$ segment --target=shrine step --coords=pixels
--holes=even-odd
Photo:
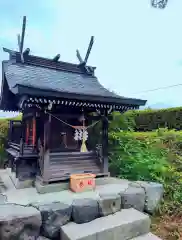
[[[98,160],[96,154],[93,152],[82,153],[78,152],[64,153],[60,152],[62,153],[50,153],[50,166],[49,170],[54,177],[60,174],[63,175],[69,175],[75,173],[101,173],[100,168]]]
[[[68,152],[62,153],[64,152],[54,153],[50,153],[50,162],[53,163],[62,162],[60,163],[67,162],[65,163],[70,162],[77,160],[84,161],[95,159],[97,159],[97,157],[96,153],[95,153],[91,151],[92,152],[81,153],[83,152]]]
[[[96,156],[96,153],[92,151],[88,151],[90,152],[50,152],[50,157],[57,159],[58,158],[78,158],[76,157],[81,158],[85,158],[93,156]]]
[[[61,163],[67,163],[69,161],[70,163],[75,161],[75,160],[79,161],[79,160],[83,162],[84,160],[84,162],[88,162],[93,159],[96,159],[96,156],[92,155],[94,156],[71,156],[73,157],[66,156],[62,157],[64,156],[55,156],[57,157],[50,156],[51,163],[56,163],[61,161]]]
[[[42,177],[43,181],[48,183],[52,182],[56,182],[60,181],[69,180],[71,174],[77,174],[88,173],[99,174],[103,173],[103,171],[101,167],[101,163],[99,161],[95,152],[91,151],[89,152],[50,152],[49,155],[49,166],[46,171],[46,176]]]
[[[124,209],[112,215],[96,219],[90,222],[82,224],[78,224],[71,222],[61,227],[61,240],[80,240],[82,239],[87,240],[93,239],[94,240],[98,239],[111,240],[111,239],[116,240],[127,240],[135,238],[149,233],[150,229],[150,224],[151,222],[148,215],[142,213],[136,210],[131,208],[132,209]]]

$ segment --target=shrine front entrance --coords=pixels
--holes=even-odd
[[[85,131],[83,125],[83,121],[79,121],[81,120],[77,118],[70,118],[62,120],[59,116],[56,116],[52,115],[51,117],[50,132],[50,148],[51,152],[80,152],[81,150],[82,143],[83,139],[83,135],[87,134],[86,135],[86,139],[84,140],[87,140],[88,136],[88,134],[86,130]]]

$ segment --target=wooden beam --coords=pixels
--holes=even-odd
[[[21,55],[23,51],[24,41],[25,34],[26,22],[26,16],[24,16],[23,19],[22,32],[21,37],[20,50]]]
[[[29,55],[30,51],[30,49],[28,48],[26,48],[23,53],[24,58],[25,57]]]
[[[35,148],[36,144],[36,118],[34,115],[32,122],[33,120],[32,134],[33,135],[32,138],[32,144]]]
[[[26,133],[26,139],[25,140],[26,144],[28,144],[29,136],[30,129],[29,128],[29,123],[27,122],[28,123],[24,124],[26,127],[26,131],[25,129]]]
[[[86,117],[85,115],[86,119],[93,120],[94,121],[98,121],[102,119],[102,116],[90,116],[86,115]],[[111,116],[106,117],[109,119],[107,120],[111,120],[110,121],[114,118]]]
[[[94,36],[91,36],[90,42],[88,48],[86,55],[84,60],[85,64],[87,63],[88,59],[89,56],[94,42]]]
[[[49,149],[45,151],[44,154],[44,161],[43,159],[44,163],[43,168],[43,173],[42,177],[43,179],[43,183],[48,184],[50,177],[49,171],[50,165],[50,153]]]
[[[60,54],[57,54],[53,59],[54,62],[58,62],[60,57]]]
[[[23,117],[24,119],[29,118],[34,116],[34,113],[32,112],[28,112],[30,113],[25,113]]]
[[[49,115],[48,119],[44,126],[45,126],[44,129],[44,146],[43,159],[44,163],[43,166],[43,176],[42,174],[43,181],[44,183],[48,183],[50,176],[49,172],[50,162],[50,130],[51,122],[52,118],[51,120],[51,115]]]
[[[62,120],[69,119],[78,118],[82,115],[80,114],[68,114],[70,113],[66,114],[61,114],[57,113],[59,114],[53,113],[54,116]]]
[[[28,98],[26,95],[24,95],[21,97],[20,98],[17,105],[19,109],[21,109],[25,106],[24,105]]]
[[[79,50],[76,50],[76,55],[78,59],[80,62],[80,64],[84,64],[82,63],[84,62],[79,52]]]
[[[106,110],[104,114],[105,116],[103,117],[102,124],[102,141],[103,157],[103,165],[104,165],[103,167],[104,173],[108,173],[109,166],[108,163],[108,119],[107,112]]]
[[[62,120],[67,119],[79,118],[81,115],[81,113],[77,114],[78,113],[70,114],[55,114],[57,113],[53,114],[54,115],[58,118]],[[101,120],[102,116],[96,116],[86,115],[85,118],[91,120],[96,121]],[[110,119],[108,120],[112,120],[112,116],[107,117]]]
[[[14,51],[3,47],[3,51],[8,53],[11,54],[15,54],[17,52]]]
[[[44,128],[44,152],[48,150],[49,148],[50,150],[50,134],[51,128],[50,130],[51,124],[51,122],[52,118],[50,114],[48,117],[48,121],[45,123]]]
[[[20,140],[20,156],[23,156],[24,152],[24,142],[22,137]]]

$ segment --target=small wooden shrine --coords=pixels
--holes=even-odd
[[[60,56],[59,54],[52,59],[43,58],[38,56],[34,56],[30,54],[30,49],[23,50],[23,45],[25,30],[26,19],[24,16],[22,35],[18,37],[19,51],[15,51],[4,48],[4,51],[9,54],[9,60],[2,62],[2,81],[0,109],[6,111],[18,111],[22,113],[22,121],[16,122],[10,122],[8,144],[7,153],[8,151],[9,166],[16,175],[19,180],[30,179],[38,179],[45,183],[60,181],[69,179],[71,174],[80,173],[93,173],[97,176],[103,176],[108,175],[108,118],[112,111],[118,111],[122,112],[132,109],[138,109],[140,105],[145,105],[145,100],[127,98],[119,96],[114,93],[109,91],[100,84],[95,74],[95,67],[87,66],[87,62],[93,43],[93,36],[91,39],[90,44],[84,61],[77,50],[77,56],[80,62],[76,64],[59,61]],[[93,138],[91,128],[102,122],[102,140],[94,146],[90,143]]]

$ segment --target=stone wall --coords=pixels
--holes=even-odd
[[[62,226],[67,224],[70,222],[74,222],[78,224],[87,223],[97,218],[108,216],[120,211],[122,209],[134,208],[142,212],[146,212],[152,214],[157,208],[163,196],[163,186],[157,183],[137,182],[128,183],[127,189],[122,186],[119,182],[116,184],[107,184],[99,187],[95,190],[99,192],[99,198],[75,198],[72,202],[67,204],[60,201],[56,202],[42,203],[34,203],[24,206],[16,204],[8,203],[2,201],[0,205],[0,239],[5,240],[9,240],[16,239],[20,240],[47,239],[60,239],[60,230]]]

